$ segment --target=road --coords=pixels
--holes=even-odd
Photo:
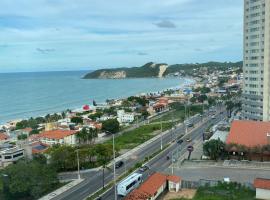
[[[176,151],[177,148],[179,151],[179,155],[183,155],[187,152],[187,148],[190,144],[194,144],[194,141],[197,141],[202,140],[202,136],[205,131],[209,126],[209,125],[213,123],[217,123],[222,120],[225,116],[224,114],[221,114],[216,117],[216,119],[212,120],[209,117],[207,122],[206,120],[201,126],[197,127],[187,135],[183,136],[182,138],[184,141],[181,145],[174,143],[168,148],[152,160],[147,163],[147,166],[151,167],[150,168],[150,170],[143,173],[143,180],[144,180],[150,175],[154,172],[162,172],[167,171],[167,170],[172,163],[171,159],[167,160],[167,156],[169,155],[171,157],[172,152]],[[110,200],[114,199],[114,188],[112,188],[102,196],[102,200]],[[186,142],[186,138],[191,138],[191,142]],[[120,200],[124,198],[118,196],[117,198]],[[198,122],[198,120],[195,120],[194,123]],[[136,171],[140,174],[141,172]]]
[[[194,168],[186,167],[175,168],[174,173],[175,171],[175,175],[181,176],[184,180],[197,181],[200,179],[215,180],[223,180],[224,177],[228,177],[231,181],[243,183],[253,183],[254,179],[257,178],[270,178],[270,172],[269,170],[257,169],[242,169],[244,168],[239,169],[235,168],[219,167],[214,167],[208,166],[210,167],[198,167]]]
[[[82,200],[95,192],[102,187],[103,183],[102,169],[98,171],[92,171],[82,174],[82,176],[85,180],[76,186],[52,199],[54,200]],[[129,157],[124,160],[125,165],[122,167],[116,170],[116,174],[118,175],[133,167],[136,163],[143,160],[159,150],[161,145],[161,138],[156,140],[135,152]],[[172,150],[177,148],[177,143],[174,143],[170,148],[166,149],[161,155],[150,161],[151,169],[153,171],[161,171],[168,167],[171,161],[166,159],[166,155],[169,155]],[[176,126],[176,128],[169,131],[162,136],[162,140],[163,146],[170,143],[176,139],[174,138],[181,137],[185,132],[185,128],[184,124],[179,126]],[[183,139],[186,139],[186,137],[191,137],[193,140],[200,136],[201,138],[203,131],[213,122],[206,112],[204,122],[199,129],[195,128],[195,130],[191,132],[190,136],[184,136]],[[106,170],[104,175],[105,179],[105,183],[109,182],[113,179],[113,175],[112,170]],[[202,117],[198,115],[189,120],[193,123],[197,124],[202,121]],[[76,174],[68,174],[62,176],[62,178],[69,179],[77,178]],[[187,142],[183,142],[181,145],[183,153],[186,150]],[[219,118],[214,120],[214,123],[219,120]],[[108,195],[110,200],[113,199],[110,195]],[[206,117],[208,120],[207,122]]]

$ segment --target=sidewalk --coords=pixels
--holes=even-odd
[[[80,179],[80,180],[77,179],[69,183],[54,191],[50,193],[45,196],[42,197],[38,200],[50,200],[59,195],[65,192],[71,188],[77,185],[83,181],[84,181],[84,179]]]

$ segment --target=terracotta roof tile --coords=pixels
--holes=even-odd
[[[74,130],[53,130],[51,131],[46,131],[40,134],[39,135],[40,138],[57,139],[63,139],[63,138],[74,134],[78,132]]]
[[[227,138],[226,143],[228,144],[232,143],[237,144],[244,145],[248,147],[253,147],[259,145],[266,145],[268,144],[267,135],[270,131],[270,122],[249,121],[244,121],[238,120],[233,122],[231,126],[230,132]]]
[[[167,180],[168,180],[175,183],[179,183],[181,180],[182,179],[178,176],[169,175],[167,178]]]
[[[169,180],[175,182],[180,182],[181,178],[177,176],[172,176],[159,173],[155,173],[149,177],[145,182],[143,182],[139,188],[132,191],[125,199],[126,200],[145,200],[152,196],[154,196],[158,190],[162,185],[166,184],[167,180]]]
[[[266,189],[270,190],[270,179],[256,178],[254,181],[254,186],[255,188]]]
[[[6,140],[10,137],[4,133],[0,133],[0,140]]]

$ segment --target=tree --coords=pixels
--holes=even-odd
[[[1,176],[0,178],[4,185],[5,190],[3,191],[4,193],[5,199],[37,199],[48,192],[55,188],[59,183],[57,178],[57,174],[55,170],[47,165],[42,164],[36,161],[28,161],[30,162],[22,161],[17,162],[19,163],[7,166],[2,172],[7,176]]]
[[[101,117],[103,114],[102,112],[97,111],[96,113],[92,114],[91,114],[87,117],[90,118],[90,119],[95,121],[96,119]]]
[[[217,160],[221,155],[224,151],[225,149],[225,145],[222,141],[218,139],[219,140],[211,140],[204,143],[203,147],[203,151],[205,155],[210,157],[213,160]]]
[[[226,104],[226,108],[228,115],[228,117],[231,117],[231,114],[235,105],[234,104],[232,101],[226,101],[225,106]]]
[[[143,118],[143,119],[147,119],[148,116],[150,116],[149,112],[147,110],[143,110],[141,114]]]
[[[18,140],[23,140],[27,139],[27,135],[25,134],[22,134],[18,135],[17,139],[18,137]]]
[[[83,122],[83,121],[82,117],[81,117],[75,116],[77,117],[72,117],[71,120],[72,123],[78,124],[82,124]]]
[[[97,158],[99,163],[102,167],[103,171],[103,189],[105,184],[105,175],[104,177],[105,170],[107,167],[107,165],[111,159],[113,155],[113,150],[112,145],[109,145],[99,144],[96,146]]]
[[[102,130],[106,132],[106,131],[111,133],[115,133],[119,131],[120,127],[120,125],[118,121],[116,120],[118,119],[109,119],[107,120],[102,122]]]
[[[191,97],[189,101],[192,103],[196,103],[197,99],[194,95],[193,97]]]
[[[67,171],[76,169],[77,164],[76,159],[76,154],[75,150],[77,150],[73,147],[64,145],[55,145],[48,150],[48,154],[50,155],[50,165],[58,171]]]
[[[93,139],[97,137],[97,130],[92,128],[83,128],[80,132],[76,134],[76,136],[78,139],[80,143],[84,143],[89,144],[91,142],[92,142]]]
[[[201,104],[202,103],[206,100],[207,100],[207,97],[204,93],[202,96],[201,94],[198,98],[198,100]]]

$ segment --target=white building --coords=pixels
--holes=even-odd
[[[266,200],[270,200],[270,179],[256,178],[254,181],[254,186],[256,189],[256,199]]]
[[[123,110],[118,110],[117,113],[117,119],[119,122],[120,123],[130,123],[134,121],[134,117],[135,118],[133,113],[125,113],[125,111]]]
[[[270,58],[269,54],[270,48],[270,27],[269,29],[270,21],[270,0],[245,0],[244,3],[244,58],[243,67],[244,77],[243,100],[243,104],[242,106],[243,110],[242,115],[244,119],[254,120],[258,121],[266,121],[270,120],[270,74]]]
[[[50,145],[50,146],[55,144],[68,145],[74,145],[77,143],[76,134],[79,131],[71,130],[52,130],[50,131],[46,131],[40,134],[39,135],[39,141],[45,144]]]
[[[24,157],[25,153],[24,154],[24,149],[16,147],[12,147],[14,148],[8,148],[0,151],[0,167],[4,167]]]

